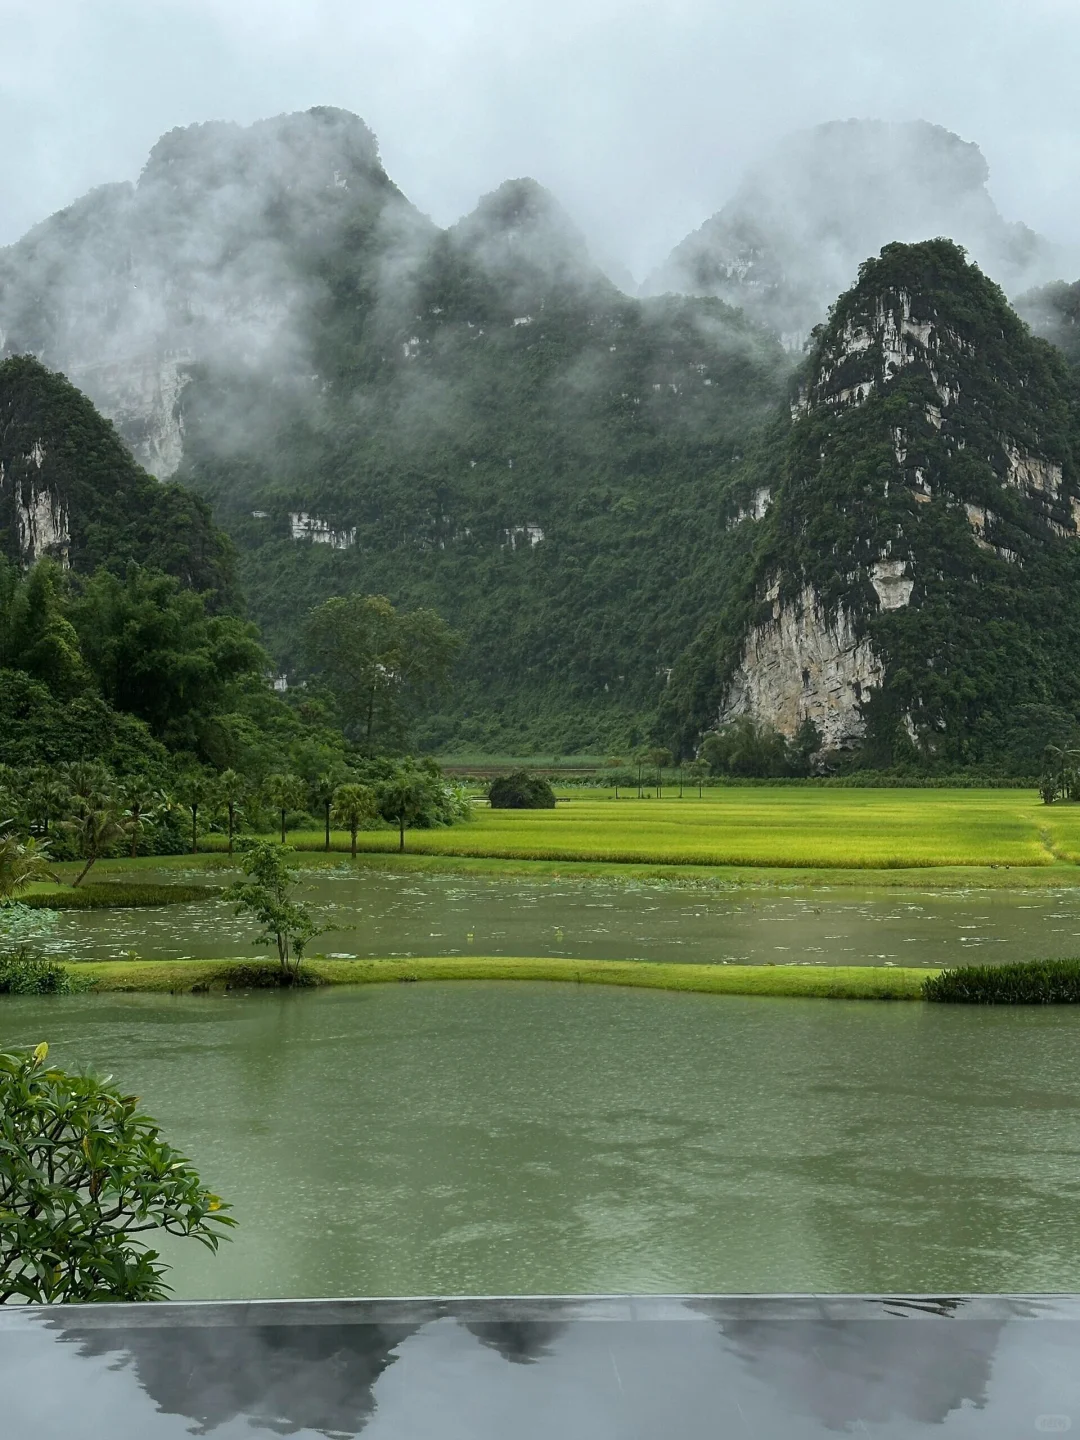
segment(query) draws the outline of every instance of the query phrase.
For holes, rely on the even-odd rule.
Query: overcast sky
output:
[[[766,0],[228,0],[0,0],[0,245],[96,184],[135,177],[157,136],[175,126],[213,118],[245,122],[322,103],[352,109],[376,130],[388,172],[415,203],[441,224],[451,223],[505,178],[529,174],[550,187],[583,228],[599,257],[622,264],[639,278],[729,196],[746,164],[785,132],[834,118],[929,119],[979,143],[991,166],[990,187],[1003,213],[1062,241],[1080,240],[1080,117],[1075,74],[1080,47],[1080,0]]]

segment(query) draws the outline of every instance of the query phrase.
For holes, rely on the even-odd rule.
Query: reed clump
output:
[[[923,985],[923,997],[929,1001],[952,1003],[1023,1005],[1080,1003],[1080,959],[1038,960],[947,969],[926,979]]]

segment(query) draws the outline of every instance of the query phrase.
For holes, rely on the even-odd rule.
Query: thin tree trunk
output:
[[[130,853],[130,857],[133,861],[137,855],[138,834],[139,835],[137,814],[133,813],[132,820],[133,827]]]
[[[402,810],[399,817],[399,852],[404,852],[405,848],[405,812]]]
[[[235,821],[234,806],[232,802],[228,803],[228,854],[231,856],[234,852],[234,835]]]
[[[325,805],[325,843],[324,850],[329,853],[331,846],[330,830],[331,820],[331,802],[328,800]]]
[[[192,814],[192,853],[197,854],[197,821],[198,805],[191,806]]]
[[[352,858],[356,859],[357,849],[357,826],[353,825],[351,828],[351,850]]]
[[[281,809],[281,821],[280,834],[281,844],[284,845],[286,840],[286,809]]]
[[[82,882],[97,859],[96,855],[89,858],[78,876],[74,882],[72,888],[77,888]]]

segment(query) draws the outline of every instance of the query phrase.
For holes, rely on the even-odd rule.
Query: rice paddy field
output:
[[[473,822],[446,829],[409,831],[405,842],[411,854],[519,860],[831,870],[883,870],[946,867],[1068,868],[1080,862],[1080,805],[1043,805],[1035,792],[1018,790],[864,790],[746,787],[678,798],[601,798],[576,792],[549,811],[495,811],[478,804]],[[397,832],[378,830],[359,834],[357,847],[364,853],[395,852]],[[321,849],[321,832],[291,833],[289,841],[300,848]],[[334,834],[334,849],[347,849],[347,836]],[[207,847],[220,845],[219,837],[210,837]]]

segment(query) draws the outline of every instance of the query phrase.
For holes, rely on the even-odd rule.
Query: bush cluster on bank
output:
[[[1061,959],[1018,962],[953,968],[927,978],[923,986],[924,999],[935,1002],[1022,1005],[1080,1003],[1080,959]]]
[[[543,776],[520,770],[509,775],[497,778],[491,784],[488,791],[489,804],[494,809],[555,809],[556,797],[550,784]]]

